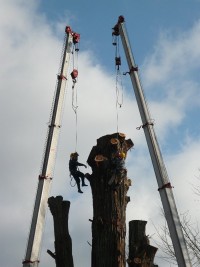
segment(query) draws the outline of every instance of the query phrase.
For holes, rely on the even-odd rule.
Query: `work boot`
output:
[[[82,186],[87,186],[85,183],[84,179],[85,180],[83,177],[82,182]]]
[[[80,183],[77,184],[78,190],[79,193],[83,193],[80,188]]]

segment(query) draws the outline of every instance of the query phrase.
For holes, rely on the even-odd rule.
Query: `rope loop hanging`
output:
[[[70,180],[70,185],[71,187],[75,187],[76,185],[76,180],[72,185],[73,177],[71,177]]]

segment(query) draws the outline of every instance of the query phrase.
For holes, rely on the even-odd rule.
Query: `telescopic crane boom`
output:
[[[135,63],[124,22],[124,17],[120,16],[117,23],[113,29],[113,35],[117,36],[120,35],[122,43],[125,53],[129,69],[129,72],[131,79],[137,102],[143,125],[141,126],[144,130],[145,135],[151,158],[157,180],[160,195],[168,226],[174,249],[177,261],[179,267],[191,267],[191,264],[182,229],[179,217],[174,198],[171,185],[168,176],[167,172],[157,140],[156,136],[147,106],[142,88],[138,74],[138,69]]]
[[[72,52],[72,45],[78,43],[79,39],[79,34],[72,32],[71,28],[67,26],[65,30],[66,34],[64,44],[64,49],[63,51],[60,72],[57,77],[57,83],[50,120],[50,123],[48,128],[47,139],[45,146],[44,156],[42,164],[41,173],[39,176],[38,186],[36,196],[29,236],[26,250],[25,259],[23,262],[23,267],[37,267],[39,263],[39,259],[41,246],[41,243],[46,214],[47,204],[51,184],[52,180],[56,154],[59,135],[61,124],[61,115],[63,107],[66,83],[67,79],[66,76],[68,71],[70,59],[70,55]]]

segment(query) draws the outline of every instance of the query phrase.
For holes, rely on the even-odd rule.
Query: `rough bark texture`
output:
[[[91,186],[93,199],[93,209],[92,232],[92,267],[126,267],[125,246],[126,224],[126,208],[127,204],[130,200],[130,198],[126,196],[128,189],[131,184],[131,180],[127,178],[127,171],[124,166],[124,162],[128,150],[133,146],[133,142],[130,140],[125,140],[125,134],[114,133],[116,134],[107,135],[102,137],[97,140],[97,145],[93,147],[87,161],[92,169],[92,174],[87,176]]]
[[[129,258],[127,261],[130,267],[155,267],[158,265],[154,265],[153,261],[157,250],[157,248],[152,246],[149,244],[149,240],[145,233],[146,221],[134,220],[129,222]]]
[[[63,197],[61,196],[57,196],[56,198],[52,197],[48,198],[48,202],[50,209],[50,210],[53,216],[54,222],[55,244],[55,257],[51,256],[55,259],[56,263],[56,267],[74,267],[73,261],[72,250],[72,245],[71,238],[69,234],[68,225],[68,215],[70,206],[70,202],[68,201],[63,201]],[[47,252],[51,255],[50,251]]]

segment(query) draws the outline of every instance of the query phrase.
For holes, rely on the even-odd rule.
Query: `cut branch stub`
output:
[[[145,231],[146,226],[147,222],[146,221],[138,220],[134,220],[129,222],[129,258],[127,261],[129,266],[132,267],[150,267],[157,266],[153,263],[157,248],[150,245],[148,236],[146,236]]]
[[[87,176],[91,186],[93,198],[93,209],[92,232],[92,267],[125,267],[125,245],[126,223],[126,206],[130,198],[126,196],[128,189],[131,184],[131,180],[127,178],[127,171],[125,167],[125,161],[128,150],[133,146],[133,141],[125,139],[125,135],[120,133],[114,133],[116,134],[107,135],[102,137],[97,140],[97,145],[93,147],[87,161],[92,169],[92,174]]]

